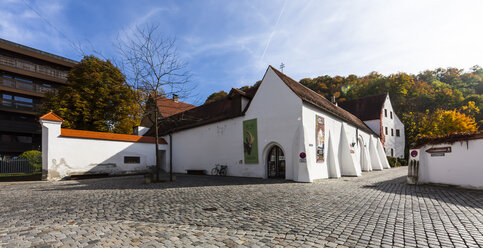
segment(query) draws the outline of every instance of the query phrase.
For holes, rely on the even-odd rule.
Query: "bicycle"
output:
[[[211,175],[213,175],[226,176],[227,174],[227,165],[225,165],[215,164],[215,169],[214,167],[211,171]]]

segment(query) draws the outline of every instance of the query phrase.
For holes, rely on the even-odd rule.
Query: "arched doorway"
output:
[[[268,178],[278,178],[285,179],[285,175],[286,165],[284,153],[280,147],[276,145],[274,145],[270,150],[268,154],[267,163],[267,172]]]

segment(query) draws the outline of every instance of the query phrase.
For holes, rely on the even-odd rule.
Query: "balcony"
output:
[[[3,120],[1,121],[0,122],[0,131],[6,132],[23,133],[40,134],[41,132],[41,127],[39,123],[38,122],[30,121],[32,122],[26,121],[19,121],[7,120]]]
[[[0,77],[0,86],[8,87],[8,88],[20,90],[18,93],[24,93],[29,94],[24,91],[35,93],[37,94],[34,94],[38,96],[42,96],[46,93],[49,92],[53,92],[53,93],[57,92],[57,89],[49,87],[45,87],[41,85],[33,83],[28,83],[13,79],[8,78]]]
[[[7,99],[1,99],[0,102],[0,109],[13,112],[31,114],[35,114],[35,110],[40,106],[38,104],[23,102],[15,101]]]
[[[19,153],[30,150],[38,149],[40,145],[41,144],[22,143],[6,142],[0,141],[0,153]]]
[[[20,59],[9,57],[4,55],[0,55],[0,65],[3,65],[20,69],[33,72],[52,77],[61,79],[65,81],[67,78],[68,72],[51,68],[52,67],[42,65],[38,65],[28,61]]]

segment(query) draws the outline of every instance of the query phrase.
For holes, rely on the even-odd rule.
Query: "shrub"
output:
[[[19,157],[19,158],[28,160],[30,165],[33,167],[35,172],[41,172],[42,168],[42,154],[40,151],[36,150],[29,150],[31,151],[26,151],[22,153]]]
[[[391,167],[396,167],[403,166],[407,165],[407,161],[404,159],[397,158],[393,157],[389,157],[388,155],[387,159]]]

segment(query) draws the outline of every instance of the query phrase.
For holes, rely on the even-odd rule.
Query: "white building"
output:
[[[236,176],[270,178],[280,178],[303,182],[311,182],[318,179],[335,178],[342,176],[360,176],[362,171],[379,170],[390,168],[379,138],[367,125],[355,116],[335,105],[320,95],[297,82],[270,66],[267,70],[260,85],[244,92],[234,88],[226,98],[191,109],[168,117],[160,125],[160,130],[171,148],[173,171],[179,173],[185,173],[189,170],[201,170],[208,172],[217,164],[228,165],[228,176]],[[169,170],[169,155],[167,159],[165,170]],[[152,129],[146,135],[153,134]]]
[[[481,160],[481,154],[483,150],[483,133],[464,133],[462,134],[451,134],[446,136],[440,137],[422,139],[417,142],[416,146],[410,149],[410,157],[408,169],[408,183],[417,184],[432,183],[454,185],[463,187],[483,189],[483,163]]]
[[[404,125],[400,120],[394,111],[390,99],[389,94],[384,94],[380,95],[377,95],[346,101],[338,103],[340,107],[346,110],[356,116],[360,119],[377,134],[381,137],[381,141],[383,145],[386,155],[391,157],[404,158],[405,144],[405,132]]]

